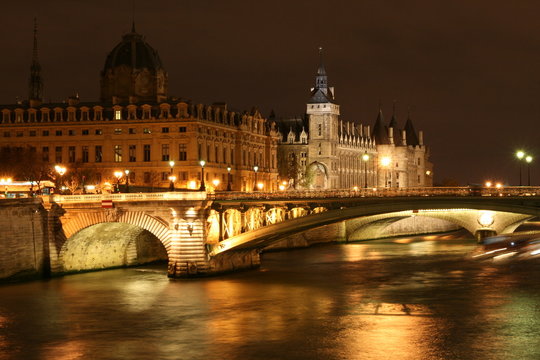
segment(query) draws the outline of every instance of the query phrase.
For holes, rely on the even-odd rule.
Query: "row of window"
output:
[[[49,130],[42,130],[41,135],[45,137],[51,135],[52,132],[56,136],[63,136],[64,133],[63,130],[55,130],[54,132]],[[28,134],[30,137],[34,137],[38,134],[37,130],[29,130]],[[123,133],[123,128],[114,128],[114,134],[118,135]],[[67,136],[76,136],[76,130],[71,130],[67,130]],[[101,129],[94,129],[94,135],[103,135],[103,130]],[[90,135],[90,130],[88,129],[81,130],[81,135]],[[178,133],[183,133],[187,132],[187,127],[179,127]],[[161,130],[162,133],[169,133],[171,128],[167,127],[163,127]],[[23,137],[25,132],[19,131],[15,133],[15,137]],[[128,131],[129,134],[136,134],[137,132],[135,128],[129,128]],[[143,131],[144,134],[151,134],[152,132],[150,128],[144,128]],[[11,132],[5,131],[3,133],[3,137],[11,137]]]

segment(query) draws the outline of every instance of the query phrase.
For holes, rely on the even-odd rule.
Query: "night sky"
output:
[[[343,120],[373,125],[381,101],[386,120],[390,119],[394,99],[400,126],[404,125],[409,106],[416,129],[424,130],[426,143],[430,146],[436,182],[453,179],[464,185],[489,179],[515,185],[518,181],[519,169],[513,153],[520,147],[540,160],[538,128],[540,85],[540,28],[538,24],[539,0],[502,1],[428,0],[275,1],[139,0],[135,5],[136,29],[159,54],[169,75],[169,95],[187,98],[200,103],[227,102],[230,108],[244,110],[257,106],[266,117],[272,108],[281,118],[303,114],[318,64],[318,47],[322,45],[330,86],[334,85]],[[99,75],[107,54],[130,29],[133,13],[132,0],[52,0],[40,1],[3,2],[0,11],[1,36],[0,41],[0,103],[14,103],[17,97],[25,99],[32,51],[33,16],[37,16],[39,27],[39,54],[43,75],[46,101],[60,101],[78,92],[82,101],[96,101],[99,96]],[[533,165],[531,172],[533,185],[540,185],[540,172]]]

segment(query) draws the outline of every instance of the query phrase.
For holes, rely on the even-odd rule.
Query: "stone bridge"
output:
[[[536,189],[484,190],[472,193],[470,188],[424,189],[397,192],[374,190],[320,192],[252,193],[225,193],[185,192],[56,196],[44,199],[44,206],[47,210],[49,260],[52,274],[129,265],[161,259],[168,260],[168,277],[202,276],[258,266],[260,262],[259,254],[261,250],[289,236],[308,231],[316,232],[337,241],[348,241],[382,237],[389,225],[401,222],[415,223],[419,218],[436,227],[443,223],[467,229],[479,239],[483,236],[513,231],[522,223],[540,214],[540,198],[536,197]],[[111,247],[111,237],[117,239],[117,245]],[[161,250],[156,247],[155,238],[162,244]],[[108,240],[95,240],[101,236],[106,236]]]

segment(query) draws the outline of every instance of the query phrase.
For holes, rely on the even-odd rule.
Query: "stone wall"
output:
[[[45,259],[47,254],[46,245],[46,212],[40,199],[6,199],[1,201],[0,208],[0,280],[10,280],[39,278],[46,272]]]

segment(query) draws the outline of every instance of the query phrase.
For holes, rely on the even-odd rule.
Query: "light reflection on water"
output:
[[[309,249],[263,254],[262,269],[213,278],[172,282],[165,277],[166,267],[149,267],[80,274],[41,282],[0,286],[0,359],[363,359],[540,359],[537,334],[540,323],[540,283],[540,265],[534,262],[499,266],[472,261],[467,255],[475,246],[474,240],[443,236],[435,238],[406,238],[381,240],[372,242],[314,247]]]

